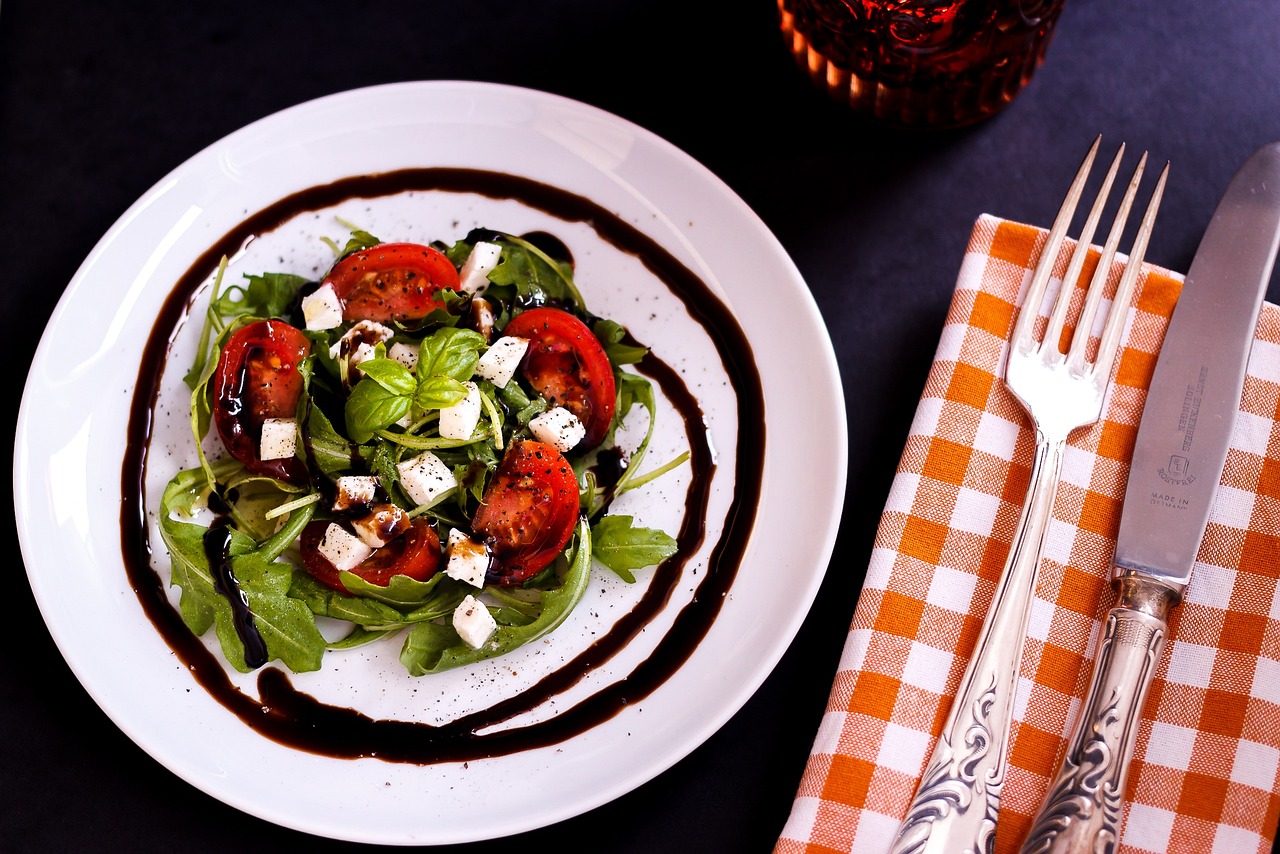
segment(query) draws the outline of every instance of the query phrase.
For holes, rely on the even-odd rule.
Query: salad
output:
[[[327,651],[352,649],[390,636],[401,637],[400,662],[416,677],[504,654],[555,630],[583,597],[594,561],[631,583],[635,573],[675,554],[676,541],[664,531],[636,526],[632,516],[609,513],[614,498],[686,462],[687,452],[642,475],[638,473],[657,417],[654,392],[647,378],[629,369],[648,353],[616,321],[591,315],[576,286],[569,251],[548,234],[520,236],[479,228],[453,244],[386,243],[355,227],[320,281],[287,273],[263,273],[224,288],[225,258],[216,275],[194,363],[183,379],[191,390],[191,426],[200,464],[177,473],[164,489],[158,520],[184,622],[197,637],[213,631],[229,664],[245,673],[277,660],[295,673],[318,670]],[[639,442],[619,442],[624,419],[643,408]]]

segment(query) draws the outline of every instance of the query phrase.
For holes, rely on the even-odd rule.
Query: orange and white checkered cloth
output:
[[[820,728],[775,854],[846,852],[876,854],[889,850],[944,720],[999,579],[1029,481],[1034,439],[1026,415],[1001,382],[1004,355],[1020,295],[1045,239],[1044,230],[984,215],[975,224],[937,351],[881,519],[863,588]],[[1170,634],[1141,723],[1123,813],[1120,852],[1268,852],[1280,817],[1280,366],[1280,307],[1263,305],[1230,451],[1189,589],[1170,619]],[[1016,853],[1055,773],[1088,685],[1102,616],[1115,600],[1108,576],[1138,421],[1161,340],[1182,283],[1180,276],[1147,264],[1140,279],[1101,422],[1072,436],[1045,544],[1018,684],[996,851]],[[1054,280],[1063,275],[1069,248],[1063,248]]]

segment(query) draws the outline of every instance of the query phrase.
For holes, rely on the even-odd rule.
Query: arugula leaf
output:
[[[290,588],[290,596],[303,602],[313,614],[351,622],[363,627],[378,626],[392,626],[402,628],[403,615],[391,605],[375,600],[349,596],[320,583],[307,573],[295,571]]]
[[[533,621],[523,625],[499,625],[494,634],[480,649],[474,649],[462,641],[453,626],[427,622],[416,624],[409,632],[399,658],[412,676],[436,673],[499,656],[544,636],[560,625],[584,595],[589,578],[592,559],[591,530],[584,520],[579,526],[577,535],[578,543],[561,586],[541,592],[541,611]]]
[[[225,254],[220,260],[213,282],[210,303],[205,312],[205,320],[198,340],[196,356],[191,367],[183,378],[186,385],[194,390],[207,369],[210,358],[208,351],[210,339],[221,334],[224,324],[214,308],[214,303],[217,301],[221,284],[228,262]],[[216,357],[212,360],[216,365]]]
[[[602,518],[592,527],[594,557],[629,583],[635,583],[635,578],[631,571],[659,564],[676,552],[677,544],[674,538],[659,529],[633,527],[634,518],[629,515],[609,515]]]
[[[233,285],[212,301],[211,307],[224,319],[247,316],[270,318],[285,316],[292,305],[300,288],[309,282],[305,277],[282,273],[266,273],[259,275],[245,275],[248,284],[244,286]]]
[[[649,351],[648,347],[637,345],[626,344],[627,330],[615,321],[606,319],[596,321],[592,328],[593,332],[603,345],[607,356],[615,367],[628,364],[635,364],[640,362]]]
[[[364,646],[400,631],[400,627],[382,630],[371,630],[359,625],[354,625],[349,633],[340,639],[329,643],[327,647],[330,650],[349,650]]]
[[[229,553],[231,569],[253,612],[255,625],[265,641],[270,659],[281,661],[295,673],[319,669],[325,643],[306,604],[287,596],[293,572],[291,565],[276,561],[311,518],[316,505],[309,504],[292,513],[280,531],[260,543],[231,527]],[[208,528],[173,518],[175,510],[193,507],[193,494],[204,493],[213,488],[201,468],[181,472],[167,485],[162,498],[159,517],[161,537],[171,556],[172,574],[171,582],[182,589],[178,610],[187,626],[199,637],[213,627],[229,663],[242,673],[251,670],[244,662],[244,646],[235,629],[232,605],[218,590],[202,543]]]
[[[513,287],[518,295],[528,302],[535,304],[553,302],[570,305],[580,313],[585,313],[586,305],[574,283],[569,265],[558,262],[527,240],[510,234],[499,234],[496,241],[503,247],[501,262],[487,276],[494,285]]]
[[[357,228],[351,227],[350,235],[346,244],[339,253],[340,259],[360,250],[371,248],[383,242],[377,237],[366,231]]]
[[[308,462],[313,460],[323,474],[333,479],[352,468],[354,455],[363,453],[363,446],[353,444],[339,434],[323,411],[317,406],[312,405],[307,412]]]
[[[437,572],[425,581],[419,581],[404,575],[395,575],[390,578],[388,585],[380,586],[367,581],[351,572],[342,571],[338,574],[343,585],[353,595],[377,600],[400,608],[420,606],[434,595],[441,579],[448,578],[441,572]]]
[[[314,618],[305,604],[287,595],[294,572],[289,564],[268,560],[263,551],[254,551],[232,559],[232,570],[248,600],[257,629],[265,641],[270,658],[280,660],[294,673],[319,670],[326,642],[316,626]],[[217,633],[229,662],[243,671],[244,654],[242,647],[237,656],[228,650],[240,646],[240,639],[229,619],[225,619],[220,607],[217,622]],[[293,515],[310,517],[310,513],[299,512]],[[226,614],[230,617],[229,605]]]

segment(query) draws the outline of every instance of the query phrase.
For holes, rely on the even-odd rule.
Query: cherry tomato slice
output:
[[[573,532],[579,517],[579,494],[577,481],[571,465],[555,447],[536,441],[516,441],[507,451],[484,495],[482,503],[473,520],[473,529],[485,538],[493,552],[494,560],[487,577],[488,582],[504,586],[522,583],[551,563],[564,549]]]
[[[409,530],[380,548],[352,570],[353,574],[374,585],[386,587],[393,576],[404,575],[419,581],[426,581],[437,572],[441,563],[441,547],[439,538],[431,522],[425,518],[414,519]],[[300,540],[300,548],[305,570],[322,584],[344,593],[350,593],[340,581],[340,572],[318,549],[330,521],[317,520],[309,523],[303,530]]]
[[[260,442],[263,422],[270,418],[293,418],[305,384],[297,366],[310,353],[310,342],[302,332],[282,321],[266,320],[249,324],[234,332],[223,347],[212,380],[213,422],[228,452],[252,472],[296,484],[305,482],[308,476],[305,466],[297,457],[264,461],[260,459]]]
[[[352,253],[338,263],[324,280],[324,284],[331,284],[343,305],[343,321],[371,320],[381,322],[419,320],[446,304],[437,295],[443,290],[457,290],[459,283],[458,271],[444,254],[429,246],[409,243],[388,243]]]
[[[586,451],[602,442],[614,417],[616,401],[616,389],[612,366],[600,342],[586,324],[570,313],[557,308],[541,307],[520,313],[508,323],[502,334],[528,339],[530,343],[521,367],[524,376],[550,403],[569,409],[584,425],[586,433],[580,447]]]

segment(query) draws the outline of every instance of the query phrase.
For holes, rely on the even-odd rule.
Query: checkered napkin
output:
[[[1001,382],[1004,354],[1021,291],[1045,240],[1044,230],[983,215],[975,225],[935,357],[880,522],[865,581],[820,728],[775,854],[887,851],[916,788],[967,662],[1000,575],[1029,482],[1034,440],[1026,415]],[[1170,634],[1139,730],[1123,815],[1120,852],[1269,852],[1280,809],[1280,307],[1264,304],[1225,470],[1185,600],[1171,615]],[[1115,600],[1108,576],[1136,429],[1160,342],[1181,286],[1181,276],[1147,265],[1140,280],[1101,422],[1072,436],[1047,536],[1018,684],[996,850],[1016,853],[1047,790],[1087,689],[1102,616]],[[1063,275],[1069,250],[1063,249],[1054,281]]]

